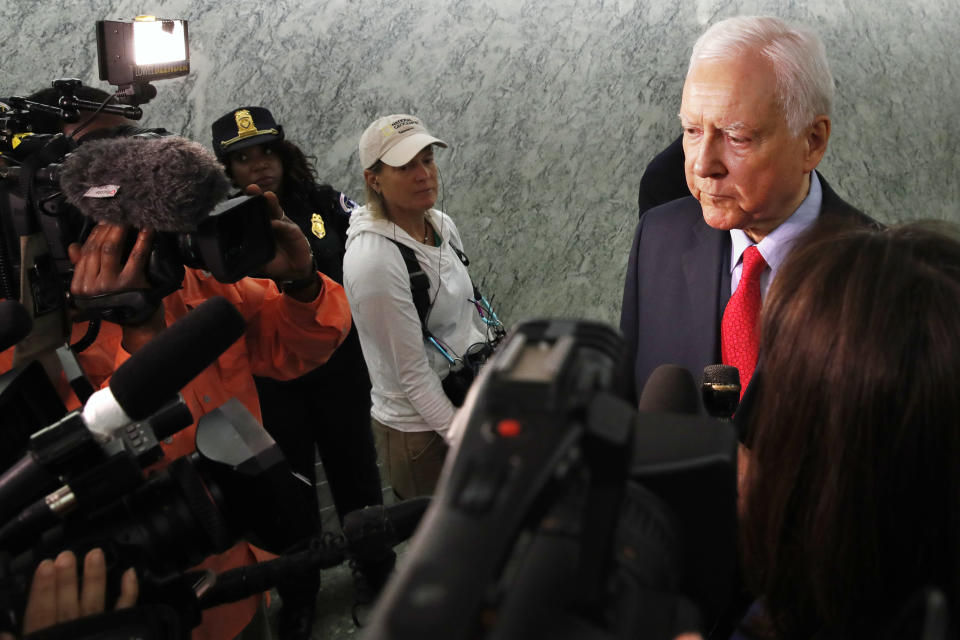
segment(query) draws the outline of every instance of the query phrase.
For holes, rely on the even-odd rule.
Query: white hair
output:
[[[810,31],[792,27],[778,18],[763,16],[742,16],[726,19],[713,25],[702,34],[693,47],[688,70],[688,75],[698,61],[734,57],[751,52],[761,55],[772,63],[777,81],[777,99],[788,127],[793,135],[798,135],[819,115],[830,115],[834,96],[834,85],[823,44],[817,35]]]

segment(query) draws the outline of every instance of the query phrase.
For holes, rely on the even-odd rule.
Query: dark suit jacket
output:
[[[699,202],[691,196],[653,208],[641,217],[636,230],[627,270],[621,315],[621,328],[627,347],[623,389],[635,404],[650,373],[660,364],[675,364],[687,369],[699,380],[705,366],[720,363],[720,324],[724,308],[730,296],[730,233],[710,227],[705,223]],[[842,200],[820,175],[823,194],[821,212],[815,224],[825,229],[832,225],[875,224],[871,219]]]

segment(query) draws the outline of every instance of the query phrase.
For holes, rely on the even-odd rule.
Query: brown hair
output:
[[[744,500],[742,539],[746,577],[753,592],[763,597],[767,634],[782,640],[812,636],[865,637],[877,634],[912,593],[925,584],[942,588],[955,615],[960,581],[960,365],[960,240],[948,228],[914,224],[885,230],[859,229],[807,238],[785,261],[765,303],[762,320],[763,381],[752,429],[752,455]]]

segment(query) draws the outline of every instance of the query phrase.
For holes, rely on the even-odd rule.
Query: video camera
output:
[[[175,393],[244,334],[244,322],[238,311],[223,298],[212,298],[166,329],[117,369],[108,387],[95,392],[81,409],[47,419],[55,410],[34,401],[58,396],[36,361],[0,376],[0,407],[7,409],[0,444],[0,630],[17,628],[34,568],[40,560],[70,548],[80,557],[92,547],[104,548],[108,564],[108,584],[115,590],[121,571],[134,565],[140,581],[139,605],[166,631],[151,638],[182,638],[200,621],[201,609],[262,592],[284,578],[336,565],[348,558],[361,560],[383,553],[411,534],[425,506],[422,501],[388,507],[371,507],[346,515],[343,535],[314,539],[314,525],[305,517],[310,497],[274,442],[253,416],[234,398],[198,421],[195,452],[144,475],[162,454],[158,441],[189,425],[193,419]],[[186,571],[209,555],[225,551],[242,538],[276,554],[296,552],[262,567],[248,567],[219,575]],[[58,631],[57,638],[126,638],[136,620],[104,616],[96,623],[84,623],[91,636],[71,626]]]
[[[514,330],[483,369],[450,429],[463,432],[461,441],[449,454],[437,492],[393,579],[388,583],[363,637],[372,639],[545,638],[674,638],[680,631],[708,632],[737,593],[736,484],[737,437],[731,425],[673,404],[672,397],[698,398],[689,372],[688,390],[660,384],[660,398],[648,399],[640,413],[612,392],[623,348],[618,332],[602,324],[569,320],[527,322]]]
[[[141,579],[143,604],[174,605],[186,630],[200,623],[200,605],[193,587],[198,577],[181,574],[208,556],[225,551],[241,539],[248,539],[264,549],[280,554],[314,534],[303,514],[307,508],[305,495],[275,443],[249,412],[235,399],[200,419],[196,437],[197,451],[144,478],[141,465],[160,447],[149,421],[134,423],[119,436],[81,456],[78,446],[71,450],[73,461],[62,474],[63,485],[22,510],[0,530],[0,550],[8,556],[7,574],[11,579],[10,607],[14,611],[22,611],[32,572],[38,561],[70,548],[80,557],[91,548],[102,547],[110,561],[112,585],[126,567],[135,566]],[[205,588],[211,588],[215,576],[205,578]],[[39,517],[35,511],[45,508],[49,512]]]
[[[185,75],[189,70],[187,22],[142,16],[132,21],[98,21],[97,32],[100,78],[118,87],[116,93],[99,103],[76,97],[87,90],[78,79],[60,79],[53,82],[54,97],[47,104],[18,97],[0,100],[0,298],[21,299],[34,318],[65,310],[73,268],[66,251],[69,243],[83,242],[98,220],[95,209],[81,211],[66,202],[64,166],[73,154],[84,153],[88,140],[79,145],[72,135],[45,133],[51,117],[62,123],[76,123],[83,114],[89,114],[74,133],[105,113],[137,121],[143,114],[139,106],[157,94],[149,81]],[[148,316],[156,301],[180,285],[184,266],[207,270],[218,280],[231,283],[251,273],[275,255],[267,206],[262,196],[243,196],[220,202],[231,187],[218,162],[204,165],[206,172],[197,176],[197,193],[178,184],[174,191],[169,184],[151,185],[155,194],[180,194],[204,205],[182,228],[158,235],[148,271],[149,291],[131,291],[81,304],[87,316],[133,325]],[[125,126],[96,132],[92,137],[127,138],[145,142],[168,135],[164,130],[144,130]],[[107,186],[137,168],[116,163],[98,175],[83,176]],[[127,187],[114,198],[130,211],[146,203],[138,188]],[[116,153],[116,148],[104,143],[97,152],[106,159]],[[135,214],[124,222],[141,222]],[[100,194],[91,204],[105,202]],[[83,162],[93,159],[90,151]]]

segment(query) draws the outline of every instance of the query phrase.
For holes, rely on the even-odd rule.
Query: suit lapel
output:
[[[701,217],[694,223],[690,243],[681,257],[686,283],[686,292],[689,307],[692,311],[687,322],[687,340],[696,344],[696,352],[711,354],[714,360],[719,353],[719,330],[722,308],[729,297],[729,270],[724,258],[727,251],[729,233],[710,228]],[[725,280],[727,284],[725,293],[722,284]],[[697,376],[702,372],[690,372]]]

